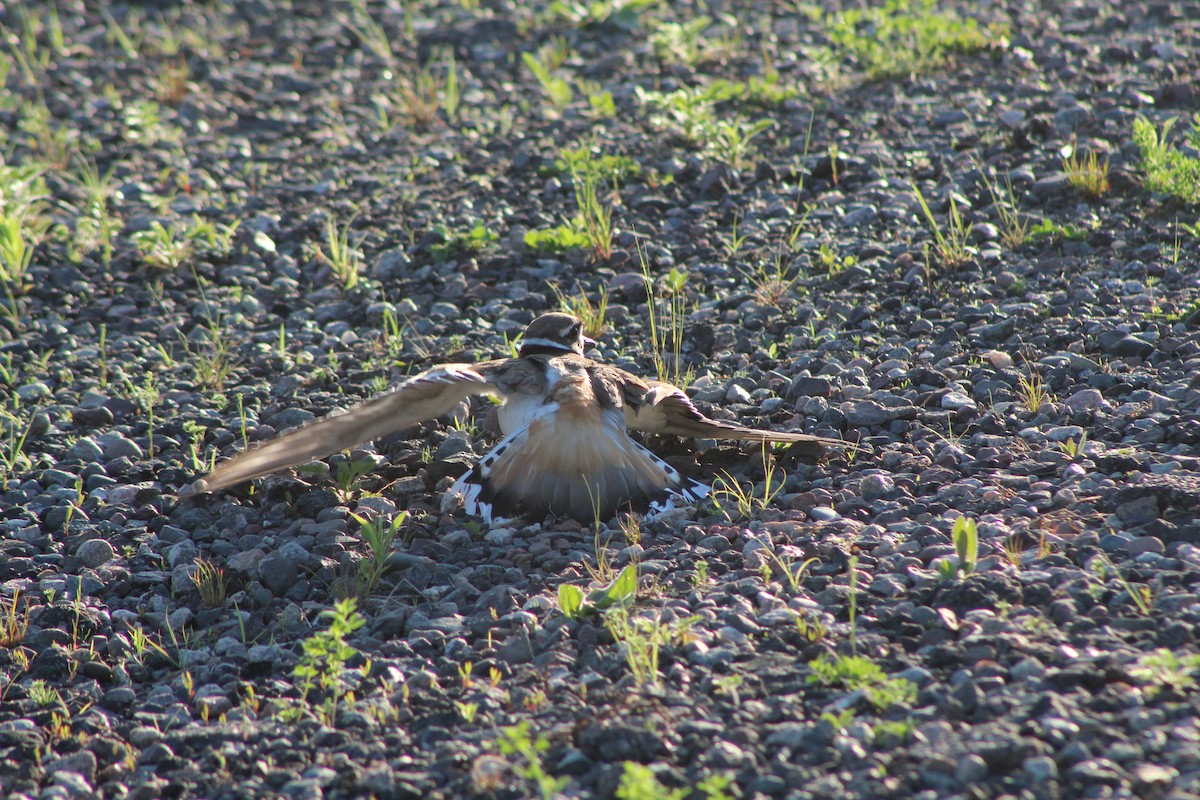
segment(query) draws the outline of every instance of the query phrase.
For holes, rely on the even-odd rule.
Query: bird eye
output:
[[[573,338],[578,336],[581,332],[582,323],[577,321],[572,326],[570,332],[570,336]]]

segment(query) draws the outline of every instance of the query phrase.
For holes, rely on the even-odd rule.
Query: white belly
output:
[[[536,418],[545,413],[548,397],[543,393],[529,394],[518,392],[513,392],[506,395],[505,401],[498,411],[498,419],[501,430],[505,435],[510,435],[525,428]],[[546,386],[553,387],[563,378],[563,372],[551,361],[544,365]]]
[[[498,411],[498,420],[501,430],[505,435],[509,435],[526,427],[537,415],[540,410],[544,409],[545,403],[545,398],[519,394],[515,394],[508,397]]]

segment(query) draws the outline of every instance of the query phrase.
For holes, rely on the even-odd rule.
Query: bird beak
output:
[[[584,350],[591,349],[596,347],[596,342],[592,339],[583,335],[582,339]]]

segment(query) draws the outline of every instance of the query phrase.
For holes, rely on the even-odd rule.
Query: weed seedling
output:
[[[1003,192],[994,180],[980,167],[984,175],[984,182],[1000,220],[1001,241],[1006,247],[1013,248],[1020,246],[1029,240],[1030,222],[1021,215],[1016,205],[1015,196],[1010,179],[1006,176]]]
[[[351,242],[351,227],[354,217],[347,221],[340,229],[332,216],[327,216],[325,222],[325,249],[322,254],[337,282],[346,290],[352,290],[359,282],[361,263],[361,255],[357,249],[357,244]]]
[[[424,129],[432,126],[437,120],[439,111],[443,112],[447,121],[452,122],[457,118],[461,103],[461,90],[457,64],[451,51],[447,50],[436,54],[420,67],[402,70],[390,95],[403,114],[408,125]],[[384,109],[380,108],[380,122],[382,127],[389,129],[395,125]]]
[[[1186,203],[1200,203],[1200,158],[1170,147],[1167,140],[1168,135],[1176,120],[1171,118],[1164,123],[1161,131],[1147,119],[1140,117],[1133,121],[1132,137],[1141,157],[1141,166],[1145,172],[1144,185],[1149,191],[1169,195]],[[1200,149],[1200,115],[1186,137],[1193,148]]]
[[[24,451],[25,444],[34,424],[32,419],[24,423],[15,415],[0,408],[0,431],[3,435],[3,439],[0,443],[0,479],[30,468],[33,463]]]
[[[978,555],[978,540],[977,527],[975,521],[965,516],[959,516],[954,523],[952,534],[952,539],[956,554],[956,562],[949,559],[941,561],[939,568],[942,579],[949,580],[959,575],[970,574],[974,572]]]
[[[1147,696],[1152,697],[1166,689],[1177,695],[1183,695],[1196,684],[1196,673],[1200,668],[1200,654],[1190,653],[1180,657],[1164,647],[1151,652],[1140,655],[1134,665],[1129,668],[1129,675],[1144,686]]]
[[[569,618],[577,620],[592,614],[616,607],[628,607],[636,597],[638,582],[637,566],[631,564],[627,566],[610,582],[586,594],[577,585],[566,583],[560,584],[558,592],[558,605],[561,612]]]
[[[453,256],[468,253],[479,253],[499,240],[499,235],[492,231],[488,230],[481,221],[465,232],[452,231],[444,226],[439,226],[434,232],[440,234],[442,241],[431,246],[431,251],[438,261],[444,261]]]
[[[385,29],[376,21],[367,8],[364,0],[351,0],[352,20],[347,25],[361,44],[365,48],[386,64],[391,65],[396,61],[395,54],[390,38]]]
[[[20,589],[15,589],[11,600],[0,605],[0,646],[7,648],[13,648],[24,640],[27,631],[30,623],[28,605],[22,610],[20,606]]]
[[[555,777],[546,771],[543,761],[543,755],[549,748],[550,744],[548,739],[543,733],[534,738],[530,734],[531,723],[527,719],[514,726],[505,727],[501,730],[502,738],[496,741],[497,748],[503,756],[518,756],[524,763],[515,766],[516,773],[526,780],[535,784],[542,800],[552,800],[566,787],[567,779]]]
[[[408,511],[400,511],[386,525],[381,518],[368,519],[356,514],[351,514],[360,525],[359,535],[367,550],[366,557],[358,563],[357,582],[357,590],[359,598],[365,598],[376,589],[382,577],[389,568],[387,561],[392,553],[401,526],[407,521]]]
[[[1046,387],[1040,375],[1033,367],[1029,367],[1027,375],[1019,375],[1018,396],[1023,404],[1030,412],[1036,412],[1042,405],[1050,400],[1050,392]]]
[[[202,602],[212,608],[221,607],[225,603],[227,592],[227,582],[222,568],[216,566],[212,561],[197,557],[195,561],[195,570],[190,577],[199,592]]]
[[[970,233],[973,226],[964,222],[953,195],[950,196],[947,223],[944,229],[939,223],[919,188],[912,183],[912,191],[919,204],[933,237],[933,244],[927,248],[942,266],[952,268],[960,265],[971,259],[972,251],[968,244]]]
[[[522,53],[522,60],[541,86],[556,112],[561,113],[571,102],[574,96],[574,92],[568,82],[554,73],[555,65],[550,53],[544,49],[536,54],[528,52]]]
[[[354,498],[359,492],[359,485],[362,479],[373,471],[375,467],[374,462],[369,459],[358,459],[353,461],[347,460],[338,462],[333,469],[332,477],[336,494],[344,502]]]
[[[819,561],[815,556],[805,560],[798,565],[791,559],[780,555],[772,549],[768,549],[768,555],[776,567],[775,572],[782,574],[786,580],[789,587],[793,593],[799,593],[801,586],[800,581],[810,565]]]
[[[601,199],[600,189],[606,172],[594,159],[566,158],[565,164],[570,170],[577,208],[577,214],[565,223],[553,229],[528,231],[524,237],[526,245],[536,251],[565,252],[574,249],[589,248],[597,261],[606,261],[611,257],[613,232],[612,207]]]
[[[660,613],[649,616],[634,616],[628,606],[616,605],[605,614],[604,624],[616,642],[621,645],[628,665],[637,685],[660,686],[659,661],[662,647],[674,644],[683,644],[691,640],[691,629],[697,618],[691,617],[664,624]]]
[[[660,782],[650,767],[633,761],[625,761],[623,771],[616,793],[617,800],[683,800],[691,794],[686,787],[669,789]]]
[[[743,676],[734,672],[733,674],[715,677],[712,682],[714,690],[717,694],[729,696],[731,702],[734,706],[738,705],[739,690],[744,682]]]
[[[785,266],[783,253],[777,251],[769,266],[760,260],[752,270],[739,269],[754,287],[756,300],[761,304],[771,306],[778,305],[800,278],[799,273]]]
[[[717,106],[746,96],[746,84],[740,82],[716,81],[708,85],[682,88],[667,93],[637,89],[639,100],[658,113],[652,116],[652,123],[674,130],[689,142],[701,148],[705,154],[737,168],[744,167],[751,140],[775,125],[774,121],[764,118],[753,122],[740,113],[718,113]]]
[[[1129,581],[1125,576],[1106,555],[1100,554],[1092,558],[1088,565],[1088,572],[1102,585],[1110,572],[1115,576],[1118,582],[1134,604],[1138,611],[1144,616],[1149,616],[1153,608],[1153,590],[1145,584],[1135,584]]]
[[[572,179],[579,216],[580,226],[596,259],[600,261],[606,261],[611,257],[613,231],[612,218],[613,212],[612,207],[600,199],[600,191],[601,178],[594,172],[572,172]]]
[[[1087,235],[1085,231],[1069,224],[1060,224],[1044,218],[1030,228],[1028,236],[1029,241],[1035,241],[1047,239],[1056,240],[1069,240],[1080,241],[1085,239]]]
[[[1071,459],[1074,460],[1085,454],[1088,441],[1087,433],[1085,430],[1078,439],[1068,439],[1059,443],[1060,450]]]
[[[598,180],[609,183],[615,188],[619,188],[631,178],[636,177],[641,173],[641,166],[633,159],[627,156],[604,154],[593,144],[585,144],[564,148],[554,163],[553,171],[560,175],[571,177],[578,175],[593,176]]]
[[[1063,160],[1063,168],[1070,185],[1087,199],[1096,200],[1103,196],[1111,188],[1108,176],[1109,164],[1107,159],[1101,161],[1096,152],[1090,152],[1085,158],[1076,152]]]
[[[929,72],[945,65],[954,54],[978,52],[1008,34],[1005,25],[984,30],[972,19],[935,8],[935,0],[890,0],[884,3],[871,4],[823,14],[815,10],[809,15],[825,26],[825,32],[833,46],[828,54],[816,54],[819,62],[836,62],[842,53],[849,53],[872,81]]]
[[[815,614],[795,612],[794,619],[799,636],[806,641],[813,643],[820,641],[825,638],[828,631],[825,625],[817,618]]]
[[[917,685],[906,679],[889,677],[878,664],[866,657],[856,655],[831,657],[825,653],[808,663],[810,671],[807,681],[825,686],[841,686],[851,691],[862,690],[866,699],[878,710],[883,711],[899,703],[910,704],[917,698]]]
[[[848,585],[849,591],[848,595],[849,605],[848,613],[850,628],[850,640],[852,652],[857,653],[857,619],[858,597],[858,578],[857,569],[858,559],[857,555],[851,555],[848,560]]]
[[[647,300],[654,369],[659,380],[684,388],[689,384],[694,376],[692,371],[684,368],[682,354],[686,316],[685,296],[681,290],[687,273],[668,274],[667,283],[668,289],[666,298],[659,296],[643,250],[639,243],[638,252],[647,289]]]
[[[131,238],[144,263],[150,266],[163,269],[173,269],[179,267],[193,252],[192,242],[180,234],[175,225],[165,226],[155,219],[147,230],[135,232]]]
[[[455,701],[455,707],[466,724],[473,724],[476,718],[480,704],[473,702],[469,702]]]
[[[39,679],[32,682],[29,687],[28,692],[29,697],[38,708],[46,708],[61,703],[61,696],[56,688]]]
[[[743,486],[728,471],[721,471],[712,485],[710,500],[715,509],[729,520],[747,518],[756,512],[767,508],[783,490],[786,476],[776,465],[764,441],[761,453],[764,476],[761,492],[755,490],[754,486]]]
[[[707,42],[702,36],[703,32],[713,24],[713,18],[706,16],[700,16],[683,23],[662,22],[651,36],[650,42],[656,57],[666,63],[679,63],[692,66],[709,57],[710,49],[706,46]]]
[[[19,217],[3,214],[0,218],[0,280],[10,297],[24,294],[27,281],[27,274],[33,257],[33,245],[25,236],[24,221]]]
[[[358,651],[346,641],[346,637],[363,626],[366,620],[355,611],[356,602],[352,599],[344,599],[337,602],[333,609],[324,610],[320,616],[329,621],[329,628],[316,633],[304,640],[299,661],[293,670],[294,677],[300,682],[301,704],[307,702],[309,696],[315,689],[326,693],[326,699],[317,715],[325,724],[332,724],[335,719],[339,703],[352,689],[350,671],[346,669],[346,662],[357,655]]]

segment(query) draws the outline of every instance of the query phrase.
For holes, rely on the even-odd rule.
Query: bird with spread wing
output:
[[[763,442],[802,443],[819,448],[845,446],[844,441],[799,433],[754,429],[707,418],[679,388],[594,361],[583,354],[590,343],[579,319],[566,313],[546,313],[528,324],[517,356],[473,364],[449,363],[430,368],[357,407],[302,426],[226,461],[190,487],[190,494],[211,492],[329,455],[446,413],[470,395],[493,395],[503,400],[497,415],[504,438],[455,483],[447,497],[460,499],[466,511],[492,522],[494,515],[557,515],[579,520],[606,519],[623,509],[656,511],[703,498],[710,488],[691,480],[628,435],[629,430],[684,437]]]

